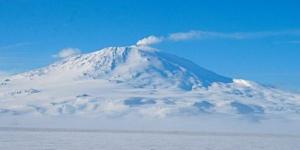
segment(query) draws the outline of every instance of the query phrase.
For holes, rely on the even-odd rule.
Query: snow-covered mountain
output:
[[[192,90],[193,88],[206,87],[215,82],[230,83],[232,79],[218,75],[198,66],[190,61],[168,54],[163,53],[152,49],[132,46],[133,47],[114,47],[108,48],[92,53],[69,58],[58,62],[47,67],[19,75],[14,79],[25,79],[36,80],[44,78],[50,78],[79,80],[86,79],[104,79],[113,82],[126,84],[131,87],[140,88],[178,88],[184,90]],[[50,82],[54,80],[49,79]]]
[[[107,116],[121,116],[131,114],[156,117],[177,116],[209,114],[252,115],[277,114],[296,114],[300,113],[300,95],[261,85],[250,81],[239,79],[234,79],[222,76],[200,67],[192,62],[182,58],[147,47],[135,46],[130,46],[126,47],[112,47],[103,49],[92,53],[79,55],[67,58],[43,68],[16,75],[6,78],[0,80],[0,115],[7,115],[35,114],[48,115],[72,115]]]

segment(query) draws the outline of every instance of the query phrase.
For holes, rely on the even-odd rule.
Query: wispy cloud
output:
[[[169,41],[170,40],[177,41],[187,40],[195,38],[199,38],[200,37],[202,33],[201,32],[203,31],[191,31],[187,32],[183,32],[173,33],[168,36]]]
[[[80,49],[76,48],[66,48],[62,49],[62,50],[58,52],[58,54],[53,55],[53,57],[58,58],[66,58],[72,56],[77,55],[81,53]]]
[[[171,41],[175,42],[182,41],[197,39],[197,40],[208,39],[223,39],[242,40],[251,39],[266,38],[284,36],[300,36],[300,30],[296,30],[276,31],[272,31],[252,32],[214,32],[210,31],[192,30],[193,31],[172,33],[167,36],[156,36],[152,35],[148,37],[146,37],[138,41],[137,44],[139,46],[149,46],[160,43],[166,41]]]
[[[161,42],[165,39],[163,37],[159,37],[152,35],[147,37],[146,37],[138,41],[137,41],[136,45],[141,46],[147,46],[156,44]]]

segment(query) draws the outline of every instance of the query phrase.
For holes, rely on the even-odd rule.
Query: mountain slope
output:
[[[185,59],[173,55],[167,54],[151,48],[132,46],[128,47],[113,47],[107,48],[91,53],[70,57],[43,68],[31,71],[6,78],[0,81],[0,114],[4,115],[35,114],[50,114],[54,115],[73,114],[103,116],[136,114],[145,116],[162,117],[177,115],[194,115],[215,113],[219,114],[244,115],[285,114],[298,114],[300,110],[300,97],[299,95],[263,86],[253,82],[239,79],[233,79],[219,75],[203,68]]]
[[[170,87],[179,88],[185,90],[190,90],[193,88],[210,86],[209,85],[214,82],[221,82],[228,83],[232,82],[232,79],[221,76],[202,68],[187,60],[147,48],[143,48],[133,46],[129,47],[111,47],[92,53],[69,58],[53,64],[48,67],[22,74],[16,77],[17,78],[34,80],[39,78],[56,76],[55,78],[59,78],[64,79],[64,77],[70,79],[70,76],[73,80],[88,79],[105,79],[114,82],[122,83],[125,82],[134,87],[141,87],[139,88],[150,87],[154,88],[161,87]]]

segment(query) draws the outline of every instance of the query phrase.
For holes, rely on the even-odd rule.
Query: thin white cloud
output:
[[[193,39],[199,39],[216,38],[235,39],[237,40],[248,39],[265,38],[279,36],[300,36],[300,30],[290,30],[286,31],[273,31],[253,32],[220,32],[200,31],[193,31],[185,32],[173,33],[169,35],[168,39],[174,41],[179,41]]]
[[[247,33],[237,33],[239,32],[233,33],[220,32],[202,31],[190,31],[188,32],[183,32],[173,33],[168,36],[168,40],[175,41],[183,41],[193,39],[208,39],[217,38],[234,39],[241,39],[245,38]]]
[[[82,53],[81,52],[80,49],[76,48],[65,48],[61,50],[58,54],[54,55],[54,57],[59,58],[66,58],[72,56],[78,55]]]
[[[146,37],[138,41],[137,41],[136,45],[139,46],[148,46],[152,45],[157,44],[163,41],[163,37],[157,37],[152,35],[147,37]]]
[[[168,39],[174,41],[180,41],[192,39],[197,38],[199,37],[201,33],[200,32],[202,31],[191,31],[189,32],[183,32],[173,33],[169,35]]]
[[[276,31],[272,31],[252,32],[214,32],[210,31],[192,30],[193,31],[172,33],[167,36],[161,36],[159,37],[152,35],[148,37],[142,39],[138,41],[136,45],[141,46],[149,46],[160,43],[166,41],[171,41],[175,42],[182,41],[197,39],[199,40],[204,39],[225,39],[240,40],[251,39],[266,38],[284,36],[300,36],[300,30],[296,30]],[[294,41],[293,43],[298,43],[298,41]]]

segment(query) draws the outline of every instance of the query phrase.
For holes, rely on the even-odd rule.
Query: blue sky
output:
[[[167,39],[153,46],[167,52],[175,54],[189,59],[204,67],[224,75],[239,78],[243,78],[277,86],[281,88],[300,91],[300,8],[300,2],[287,0],[283,1],[264,1],[260,0],[244,1],[216,1],[164,0],[153,0],[149,1],[137,0],[118,1],[114,0],[107,1],[81,0],[64,1],[58,0],[0,0],[0,74],[20,72],[47,65],[57,59],[54,55],[64,48],[77,48],[83,53],[110,46],[121,46],[135,44],[138,40],[151,35]],[[189,37],[180,40],[168,39],[173,34],[178,32]]]

